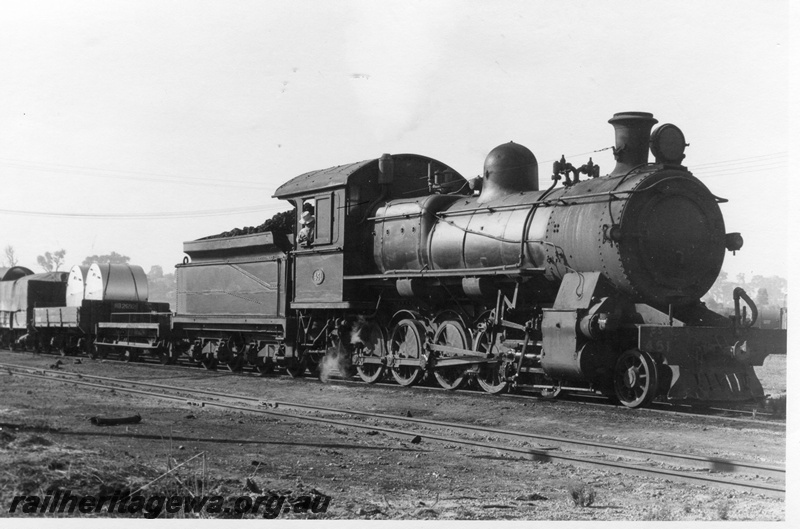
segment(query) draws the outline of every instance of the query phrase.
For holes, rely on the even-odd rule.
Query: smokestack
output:
[[[617,176],[624,175],[637,166],[647,163],[651,127],[658,122],[651,113],[643,112],[625,112],[615,114],[609,121],[615,128],[615,141],[614,156],[617,162],[616,166],[610,176]]]

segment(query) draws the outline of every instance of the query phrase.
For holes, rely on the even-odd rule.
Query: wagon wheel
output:
[[[366,328],[361,330],[359,334],[362,338],[361,355],[365,357],[376,358],[384,358],[387,353],[386,335],[385,332],[380,324],[373,322],[366,324]],[[385,364],[364,364],[357,366],[357,371],[360,378],[367,383],[372,384],[380,381],[385,373]]]
[[[290,357],[286,358],[285,363],[286,361],[285,368],[287,373],[293,378],[298,378],[304,375],[307,365],[306,360],[306,356],[304,355],[299,359],[296,357]]]
[[[419,360],[422,354],[425,333],[422,324],[410,319],[403,319],[394,326],[390,343],[390,353],[400,359],[408,359]],[[411,386],[420,382],[425,373],[421,366],[400,366],[392,367],[391,372],[396,381],[402,386]]]
[[[158,347],[156,350],[156,355],[161,365],[169,365],[171,362],[169,351],[162,347]]]
[[[499,394],[508,390],[509,384],[505,377],[505,372],[506,364],[502,359],[498,359],[495,363],[482,365],[477,376],[477,380],[481,388],[486,392],[492,394]],[[490,339],[490,335],[485,332],[481,332],[476,336],[474,349],[475,351],[484,353],[489,351]]]
[[[124,358],[125,362],[131,363],[134,362],[138,362],[139,360],[139,353],[137,350],[133,349],[126,349],[124,353]]]
[[[434,343],[438,345],[445,345],[449,347],[464,349],[471,349],[470,339],[461,322],[457,320],[445,320],[439,327],[434,336]],[[467,379],[466,374],[470,366],[453,366],[449,367],[436,368],[434,372],[436,379],[441,387],[448,390],[455,390],[463,386]],[[439,358],[448,358],[456,356],[450,353],[441,353]]]
[[[93,358],[105,359],[108,356],[109,348],[102,344],[94,344],[94,348],[95,354]]]
[[[169,365],[175,363],[174,353],[172,348],[170,344],[166,343],[161,343],[156,349],[156,354],[159,360],[162,365]]]
[[[614,370],[614,385],[615,393],[620,402],[627,407],[636,408],[644,406],[650,403],[656,395],[658,388],[658,378],[656,366],[650,355],[634,348],[625,352],[619,357]]]

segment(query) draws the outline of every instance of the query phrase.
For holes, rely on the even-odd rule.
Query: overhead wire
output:
[[[267,189],[267,185],[250,182],[132,171],[112,170],[62,164],[45,164],[37,162],[0,158],[0,165],[56,173],[81,175],[93,177],[106,177],[185,185],[242,187],[256,189]],[[234,208],[170,212],[134,213],[65,213],[41,211],[28,211],[8,209],[0,209],[0,214],[26,216],[84,219],[155,219],[211,217],[260,212],[270,212],[286,208],[282,205],[273,205],[264,204]],[[774,153],[692,165],[690,169],[700,177],[709,178],[781,169],[788,166],[788,152],[783,151]],[[612,149],[611,146],[567,156],[571,158]],[[550,163],[556,160],[538,162],[539,166]]]
[[[218,186],[222,183],[229,187],[233,187],[257,189],[268,189],[272,186],[267,184],[222,178],[208,178],[136,171],[105,169],[82,166],[34,162],[29,161],[0,158],[0,165],[16,168],[56,174],[68,174],[91,177],[125,179],[140,181],[208,186]]]
[[[209,217],[261,212],[266,213],[286,209],[286,205],[280,204],[259,205],[236,208],[174,212],[136,213],[118,213],[114,214],[108,213],[93,214],[89,213],[64,213],[41,211],[25,211],[5,209],[0,209],[0,214],[27,216],[81,219],[156,219]]]

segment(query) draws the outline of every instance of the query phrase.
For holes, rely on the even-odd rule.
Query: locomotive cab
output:
[[[446,174],[446,183],[454,187],[466,187],[466,179],[445,164],[423,156],[410,154],[390,155],[386,154],[379,158],[307,173],[294,178],[277,189],[273,197],[289,201],[295,207],[297,236],[293,251],[294,261],[291,304],[292,309],[373,309],[380,292],[365,289],[349,278],[378,272],[370,251],[374,234],[370,220],[377,210],[393,198],[412,198],[428,196],[430,191],[424,184],[424,180],[434,174]]]

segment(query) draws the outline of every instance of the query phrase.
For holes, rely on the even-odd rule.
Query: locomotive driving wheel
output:
[[[616,396],[623,405],[630,408],[636,408],[644,406],[650,403],[656,395],[658,388],[658,378],[656,365],[651,356],[636,349],[632,349],[625,352],[619,357],[614,370],[614,388]]]
[[[471,345],[469,337],[461,322],[457,320],[445,320],[439,327],[434,336],[434,343],[438,345],[444,345],[455,348],[464,349],[471,349]],[[448,367],[435,368],[434,374],[439,385],[445,389],[450,390],[456,390],[463,386],[467,379],[466,373],[468,372],[470,366],[452,366]],[[451,353],[440,353],[439,358],[450,358],[458,355]]]
[[[383,359],[387,353],[386,334],[381,325],[376,322],[370,322],[358,333],[361,338],[360,354],[366,358],[376,358]],[[370,384],[376,383],[382,379],[385,373],[385,364],[378,364],[370,363],[357,366],[357,371],[360,378],[364,381]]]
[[[506,371],[509,366],[503,358],[499,358],[495,351],[494,357],[495,362],[481,366],[477,376],[478,385],[486,392],[492,394],[499,394],[507,391],[509,387],[509,383],[506,379]],[[491,336],[485,332],[480,332],[476,337],[474,351],[485,353],[489,351]]]
[[[423,351],[425,330],[422,324],[414,320],[408,319],[403,319],[394,326],[390,343],[390,353],[398,360],[414,360],[419,361]],[[391,372],[396,381],[402,386],[411,386],[420,382],[425,374],[422,367],[418,365],[401,365],[392,367]]]

